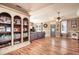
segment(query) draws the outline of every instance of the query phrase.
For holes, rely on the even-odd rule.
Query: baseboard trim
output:
[[[28,41],[26,42],[25,42],[18,44],[11,46],[10,46],[3,48],[0,49],[0,55],[2,55],[7,54],[7,53],[15,50],[21,48],[30,44],[30,42]]]

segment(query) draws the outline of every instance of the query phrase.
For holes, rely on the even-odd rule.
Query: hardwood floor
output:
[[[64,38],[66,39],[63,38],[43,38],[45,39],[41,39],[32,41],[33,42],[29,45],[16,50],[8,53],[5,55],[79,55],[79,40],[69,39]]]

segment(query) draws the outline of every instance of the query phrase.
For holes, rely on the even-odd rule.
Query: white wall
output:
[[[79,9],[78,9],[76,15],[77,13],[78,18],[79,16]]]

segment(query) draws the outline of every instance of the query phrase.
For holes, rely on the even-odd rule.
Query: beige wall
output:
[[[48,24],[48,27],[47,28],[43,28],[46,33],[46,37],[49,37],[50,35],[50,28],[51,24],[55,24],[56,26],[56,36],[59,37],[61,32],[61,24],[56,22],[57,21],[51,21],[47,22],[44,23]],[[77,28],[74,30],[71,26],[71,22],[73,18],[69,18],[71,19],[64,19],[67,20],[68,24],[67,22],[68,29],[67,32],[79,32],[79,19],[77,18],[76,17],[77,21]],[[58,25],[60,26],[57,26]],[[57,31],[57,29],[58,29],[58,30]]]
[[[75,16],[71,16],[70,18],[70,16],[66,17],[61,17],[64,19],[68,21],[68,32],[75,32],[73,31],[78,32],[79,32],[79,19],[77,19],[77,26],[76,30],[73,30],[71,27],[71,21],[74,17],[75,18],[79,17],[79,8],[78,11],[77,11]],[[45,22],[49,25],[48,26],[47,28],[44,28],[45,33],[46,31],[46,36],[50,36],[50,26],[51,24],[55,24],[56,26],[56,30],[59,29],[58,31],[55,31],[59,33],[55,33],[58,35],[56,36],[60,36],[57,34],[60,33],[60,28],[61,30],[60,25],[60,23],[58,28],[57,26],[58,22],[57,24],[56,21],[52,21],[52,20],[48,22]],[[54,20],[55,20],[55,19],[54,18]]]
[[[79,32],[79,19],[78,18],[74,18],[77,19],[77,28],[75,29],[73,29],[71,23],[73,18],[71,19],[66,20],[68,21],[68,32],[75,32],[73,31]]]
[[[48,37],[50,37],[50,27],[52,24],[56,24],[56,22],[54,21],[50,21],[48,22],[44,22],[49,26],[47,28],[43,28],[46,34],[45,36]]]

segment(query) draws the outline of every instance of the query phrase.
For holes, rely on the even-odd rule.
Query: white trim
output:
[[[7,53],[15,50],[21,48],[30,44],[30,42],[28,41],[23,43],[22,43],[11,46],[10,46],[3,48],[0,49],[0,55],[5,54]]]

